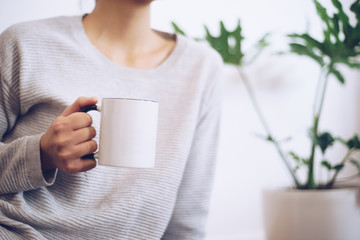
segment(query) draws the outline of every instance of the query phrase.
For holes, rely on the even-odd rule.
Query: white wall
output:
[[[318,33],[320,27],[311,1],[297,0],[184,0],[158,0],[153,3],[153,15],[152,22],[154,27],[166,31],[171,31],[170,21],[175,21],[190,35],[199,37],[203,35],[203,24],[207,24],[215,34],[217,30],[218,22],[221,18],[229,28],[233,27],[240,17],[243,27],[243,32],[246,37],[245,50],[266,32],[273,32],[273,48],[268,50],[261,58],[246,70],[249,77],[255,88],[258,99],[273,131],[279,137],[296,136],[293,142],[286,145],[307,156],[309,144],[304,133],[311,123],[311,110],[315,85],[319,70],[317,65],[309,60],[292,55],[282,56],[271,54],[285,47],[283,35],[287,33],[306,30],[307,24],[313,32]],[[255,137],[253,133],[263,133],[263,129],[254,111],[244,87],[235,70],[227,66],[224,78],[225,83],[223,117],[218,165],[211,202],[211,211],[207,228],[209,240],[256,240],[264,239],[261,211],[261,189],[269,187],[289,186],[290,179],[280,159],[271,145]],[[347,71],[347,87],[342,87],[333,79],[329,88],[322,121],[322,129],[331,129],[335,133],[348,137],[360,127],[358,123],[360,115],[359,106],[359,72]],[[54,16],[79,14],[92,8],[92,0],[31,0],[0,0],[0,32],[15,22]],[[342,152],[341,149],[334,152],[331,158],[336,160]]]

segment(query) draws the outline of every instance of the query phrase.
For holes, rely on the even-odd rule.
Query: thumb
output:
[[[74,103],[65,109],[61,115],[65,117],[71,114],[76,112],[80,112],[83,107],[90,105],[95,105],[98,101],[97,97],[79,97]]]

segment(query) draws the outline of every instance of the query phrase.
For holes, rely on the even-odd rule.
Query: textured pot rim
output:
[[[262,189],[262,192],[284,192],[303,193],[322,193],[339,192],[352,191],[356,191],[360,192],[360,185],[337,185],[333,188],[329,189],[299,189],[288,187],[283,186],[277,187],[266,187]]]

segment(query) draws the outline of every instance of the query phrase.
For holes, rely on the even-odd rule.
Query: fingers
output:
[[[81,111],[81,108],[90,105],[94,105],[97,103],[98,99],[95,97],[79,97],[74,103],[65,109],[61,116],[65,116],[65,117],[73,113],[75,113]]]
[[[74,173],[77,172],[81,172],[89,170],[95,167],[97,162],[93,159],[81,159],[82,156],[95,152],[97,149],[97,143],[93,140],[89,141],[87,141],[74,146],[70,149],[65,149],[61,152],[58,154],[62,157],[61,165],[57,167],[66,172]]]
[[[94,138],[96,135],[96,131],[94,127],[85,127],[87,128],[82,128],[77,130],[72,133],[71,141],[72,141],[71,143],[76,145],[90,140]]]
[[[66,171],[71,172],[80,172],[87,171],[95,167],[97,162],[93,159],[81,159],[82,156],[95,152],[97,149],[97,144],[96,142],[92,140],[93,141],[88,141],[75,146],[74,151],[76,154],[77,159],[74,159],[68,162],[66,166]]]
[[[87,160],[88,159],[84,160],[82,158],[81,162],[82,160],[82,164],[79,169],[79,172],[82,172],[87,171],[91,169],[96,167],[96,161],[91,159]]]
[[[77,112],[69,115],[65,118],[66,123],[69,124],[69,127],[74,130],[75,130],[88,127],[91,126],[92,122],[92,119],[90,115],[86,113],[81,112]]]
[[[66,172],[80,172],[90,170],[96,166],[96,161],[91,159],[81,159],[82,156],[95,152],[97,149],[97,143],[93,139],[97,133],[91,125],[92,123],[92,119],[90,115],[86,113],[80,112],[82,107],[97,104],[97,98],[95,97],[90,98],[84,97],[79,97],[72,105],[65,109],[63,113],[53,121],[46,133],[41,138],[40,144],[42,169],[43,171],[47,171],[51,169],[58,168]]]
[[[62,161],[66,162],[67,160],[71,161],[75,159],[80,158],[85,155],[95,152],[97,150],[97,146],[96,141],[92,140],[75,145],[69,146],[63,146],[59,145],[56,150],[58,155]]]
[[[74,160],[63,166],[65,167],[61,170],[71,173],[74,173],[87,171],[91,169],[96,167],[96,161],[92,159],[78,159]]]
[[[91,140],[79,144],[75,146],[73,151],[74,153],[74,157],[76,158],[80,158],[85,155],[93,153],[97,150],[97,145],[96,141],[92,140]]]
[[[55,132],[58,133],[66,133],[79,129],[89,127],[92,125],[92,119],[90,115],[86,113],[77,112],[70,115],[66,117],[61,116],[57,118],[53,121],[52,126],[53,127]]]

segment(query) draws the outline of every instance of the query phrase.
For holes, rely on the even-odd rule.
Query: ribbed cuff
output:
[[[40,142],[41,134],[33,136],[28,136],[25,154],[25,164],[27,176],[27,179],[34,189],[45,186],[51,186],[55,181],[57,173],[57,169],[51,170],[44,173],[42,172],[41,163],[40,146]]]

